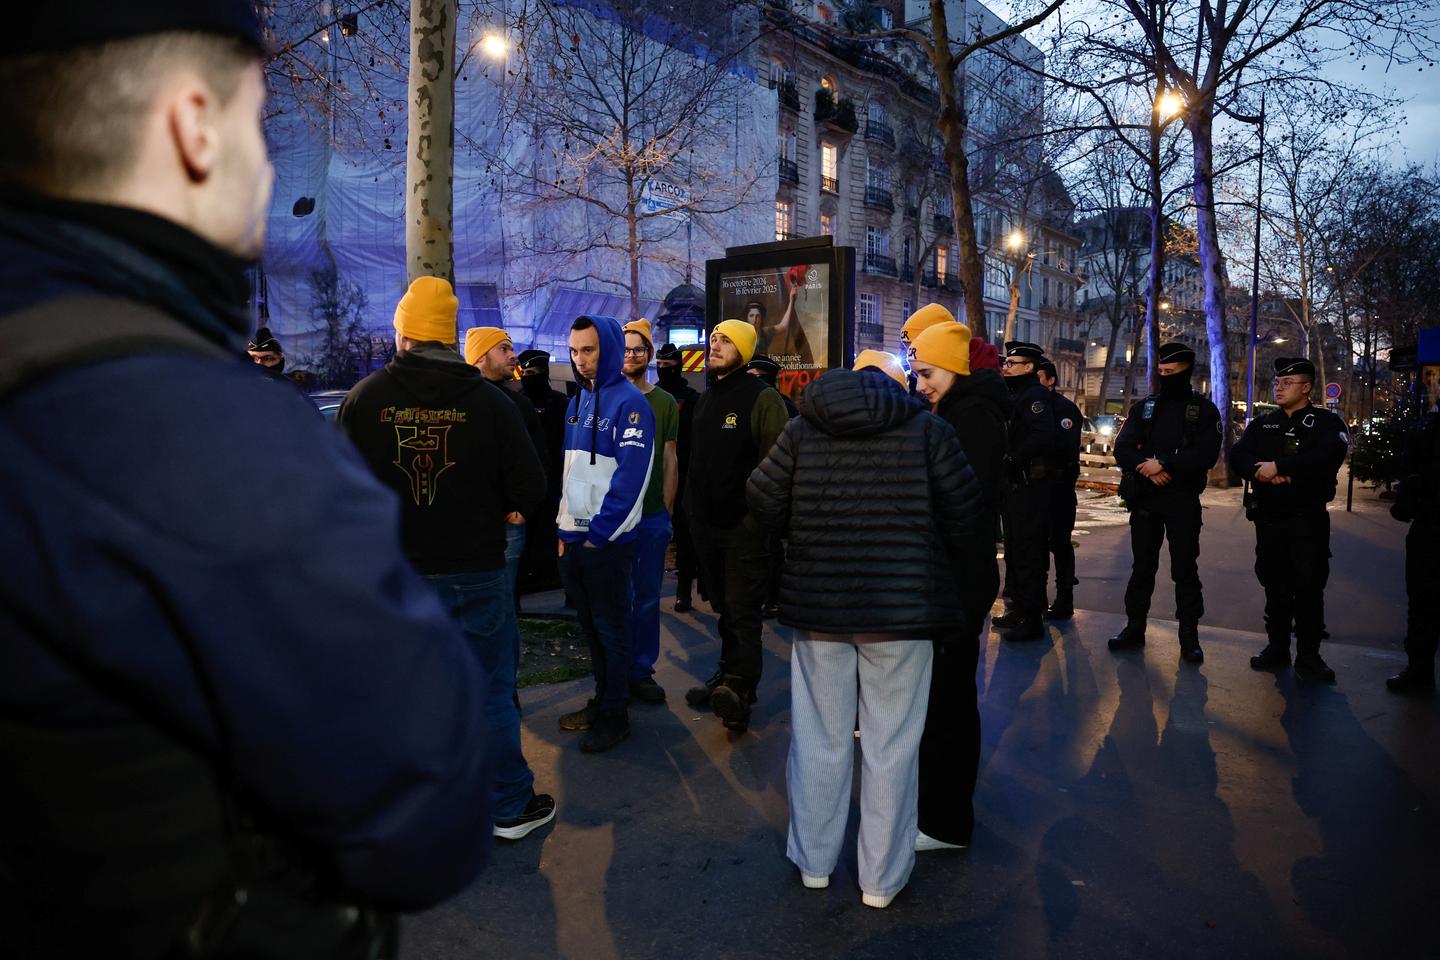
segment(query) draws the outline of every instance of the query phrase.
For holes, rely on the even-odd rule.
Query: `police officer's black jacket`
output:
[[[1135,405],[1115,442],[1115,459],[1120,468],[1133,476],[1134,491],[1130,506],[1161,513],[1191,503],[1206,487],[1209,471],[1218,460],[1222,438],[1219,411],[1212,402],[1191,389],[1188,379]],[[1140,464],[1153,457],[1171,475],[1171,482],[1161,487],[1136,472]]]
[[[1007,424],[1011,410],[1011,399],[1002,377],[993,370],[983,368],[956,378],[954,385],[940,400],[935,412],[954,428],[963,451],[983,489],[988,508],[997,515],[1003,504],[1003,470],[1006,451]]]
[[[768,456],[750,476],[747,491],[751,513],[763,526],[789,537],[779,594],[781,623],[824,633],[884,633],[945,640],[967,622],[961,593],[971,557],[983,549],[994,555],[982,492],[952,429],[883,374],[837,370],[823,374],[801,397],[801,417],[791,420]]]
[[[1009,426],[1009,455],[1012,479],[1027,477],[1034,479],[1054,478],[1059,469],[1056,456],[1056,428],[1052,392],[1041,384],[1034,373],[1005,379],[1014,399],[1013,413]]]
[[[1262,515],[1293,516],[1323,509],[1336,493],[1336,475],[1348,452],[1349,436],[1346,425],[1339,416],[1323,408],[1307,405],[1288,415],[1280,409],[1254,419],[1231,451],[1230,467],[1245,480],[1253,480],[1258,463],[1273,461],[1280,475],[1291,478],[1287,484],[1256,483],[1253,488],[1257,506]]]
[[[1078,479],[1083,415],[1077,406],[1068,397],[1052,390],[1053,414],[1056,426],[1056,465],[1067,479]]]
[[[1397,487],[1395,501],[1390,513],[1396,518],[1406,522],[1416,520],[1431,524],[1440,523],[1440,414],[1430,413],[1423,415],[1416,427],[1407,437],[1402,454],[1402,478]]]

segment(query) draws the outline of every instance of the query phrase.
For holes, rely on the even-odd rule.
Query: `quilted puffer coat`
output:
[[[874,372],[837,370],[826,373],[807,388],[800,401],[801,417],[791,420],[770,453],[750,476],[746,490],[751,512],[761,524],[789,538],[779,593],[781,623],[824,633],[886,633],[942,641],[967,623],[960,586],[966,564],[988,536],[982,490],[961,449],[953,428],[908,396],[889,377]]]

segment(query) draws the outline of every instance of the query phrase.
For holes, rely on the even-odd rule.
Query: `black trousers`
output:
[[[1330,524],[1328,514],[1323,509],[1296,516],[1257,516],[1256,521],[1256,556],[1255,571],[1265,593],[1265,616],[1267,637],[1272,645],[1288,649],[1292,625],[1298,652],[1317,652],[1324,633],[1324,589],[1328,580],[1330,552],[1329,547]]]
[[[719,614],[718,627],[721,639],[720,670],[722,674],[739,678],[743,687],[753,692],[760,679],[762,666],[762,623],[761,608],[764,602],[769,568],[769,541],[748,515],[742,522],[733,527],[718,527],[697,521],[691,524],[699,566],[708,589],[710,602]]]
[[[1435,657],[1440,636],[1440,590],[1437,586],[1435,575],[1435,551],[1440,532],[1440,521],[1416,520],[1411,525],[1405,540],[1406,552],[1405,573],[1408,605],[1407,620],[1406,652],[1412,662],[1423,662]]]
[[[1132,621],[1144,621],[1150,609],[1162,542],[1169,541],[1171,576],[1175,585],[1176,619],[1182,622],[1198,622],[1204,612],[1202,585],[1198,572],[1199,538],[1202,524],[1199,497],[1173,511],[1157,514],[1141,508],[1133,509],[1130,516],[1132,555],[1132,571],[1124,597],[1126,617]]]
[[[694,582],[700,575],[699,568],[690,521],[684,507],[683,498],[677,497],[674,513],[672,518],[673,538],[675,546],[677,586],[676,597],[690,599]],[[703,577],[699,577],[701,594],[708,594]]]
[[[1050,514],[1047,522],[1048,548],[1054,559],[1056,598],[1072,596],[1075,583],[1075,551],[1072,538],[1077,513],[1077,497],[1073,479],[1060,479],[1051,484]]]
[[[981,750],[981,731],[976,682],[979,646],[978,636],[966,635],[935,644],[930,689],[930,699],[919,751],[918,830],[933,838],[952,844],[969,845],[974,827],[973,799]]]
[[[1046,606],[1046,585],[1049,563],[1049,519],[1053,483],[1049,481],[1032,481],[1026,484],[1012,484],[1006,494],[1005,552],[1006,582],[1013,605],[1026,616],[1040,617]]]

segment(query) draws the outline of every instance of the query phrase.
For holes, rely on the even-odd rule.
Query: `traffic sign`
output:
[[[1327,400],[1338,400],[1342,394],[1342,389],[1340,384],[1335,382],[1326,383],[1325,392],[1325,396]]]

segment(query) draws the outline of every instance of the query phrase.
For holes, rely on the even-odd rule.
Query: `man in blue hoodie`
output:
[[[623,376],[624,337],[620,323],[613,318],[581,316],[575,320],[568,340],[572,362],[579,385],[567,418],[561,504],[557,521],[562,548],[562,573],[590,645],[596,692],[583,708],[560,718],[561,729],[588,732],[580,747],[585,752],[603,752],[623,741],[629,734],[628,711],[631,658],[628,621],[632,607],[631,569],[635,556],[636,530],[641,520],[652,463],[655,428],[654,414],[643,394]]]

